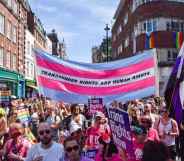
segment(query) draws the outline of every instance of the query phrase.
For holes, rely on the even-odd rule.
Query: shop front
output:
[[[18,98],[26,97],[25,96],[25,80],[23,76],[16,72],[11,71],[3,68],[0,68],[0,92],[2,91],[4,92],[5,88],[8,92],[9,91],[11,96],[13,95],[17,97]]]
[[[36,80],[32,80],[26,79],[26,97],[29,98],[36,97],[38,93],[38,88],[37,87]]]

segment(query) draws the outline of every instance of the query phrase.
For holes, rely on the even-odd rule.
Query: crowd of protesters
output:
[[[0,161],[82,161],[129,161],[125,150],[119,148],[114,144],[112,134],[108,123],[107,110],[108,107],[104,107],[104,112],[97,112],[91,116],[88,106],[76,104],[67,104],[63,102],[55,102],[47,98],[39,97],[38,98],[20,99],[15,99],[11,101],[11,107],[0,107]],[[131,101],[123,104],[115,101],[110,105],[114,108],[119,108],[128,112],[133,136],[133,145],[135,159],[133,161],[165,161],[176,160],[181,157],[181,161],[184,161],[184,123],[178,125],[176,121],[170,117],[170,110],[166,105],[163,98],[158,97],[156,98],[152,97],[147,99]],[[29,118],[27,122],[18,117],[18,109],[20,106],[29,111]],[[87,151],[93,151],[95,155],[89,158],[85,155]]]

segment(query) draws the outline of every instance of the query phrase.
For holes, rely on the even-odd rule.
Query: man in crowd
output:
[[[38,134],[40,141],[40,143],[36,144],[31,148],[25,161],[64,161],[64,149],[62,145],[57,143],[53,141],[51,130],[52,132],[52,130],[49,124],[44,122],[45,123],[40,123],[39,127],[38,128]]]
[[[54,110],[54,108],[52,102],[50,100],[46,100],[46,106],[47,104],[46,109],[46,114],[45,112],[46,117],[46,119],[45,117],[47,123],[51,126],[52,130],[52,133],[54,141],[58,142],[59,138],[59,127],[61,120],[59,116],[57,115],[56,114]]]
[[[65,152],[66,156],[65,161],[92,161],[91,159],[81,156],[81,152],[80,154],[81,148],[78,142],[72,137],[70,137],[66,139],[64,143]]]

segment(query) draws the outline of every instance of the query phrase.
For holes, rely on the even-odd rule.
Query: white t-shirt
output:
[[[41,147],[41,143],[36,144],[30,149],[26,158],[25,161],[31,161],[35,159],[35,158],[39,156],[43,156],[43,161],[64,161],[64,150],[63,145],[59,144],[55,142],[53,142],[52,146],[48,149],[44,149]]]
[[[79,126],[82,130],[83,128],[83,126],[85,122],[85,117],[81,114],[79,115],[80,119],[78,124],[72,117],[70,124],[70,129],[75,126]]]

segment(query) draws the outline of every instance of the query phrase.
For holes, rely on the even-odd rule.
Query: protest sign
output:
[[[19,106],[17,109],[17,118],[23,123],[27,125],[28,125],[29,119],[30,121],[29,109],[24,107],[25,106]]]
[[[90,112],[90,114],[95,114],[97,112],[103,112],[103,99],[101,98],[92,98],[88,100],[88,104]]]
[[[84,151],[82,152],[82,156],[89,158],[94,159],[97,153],[97,150],[95,149],[91,150]]]
[[[128,160],[133,160],[134,156],[134,154],[132,138],[130,125],[128,113],[117,108],[110,108],[112,107],[108,108],[108,114],[109,122],[113,138],[115,144],[121,149],[125,150],[128,156]]]

